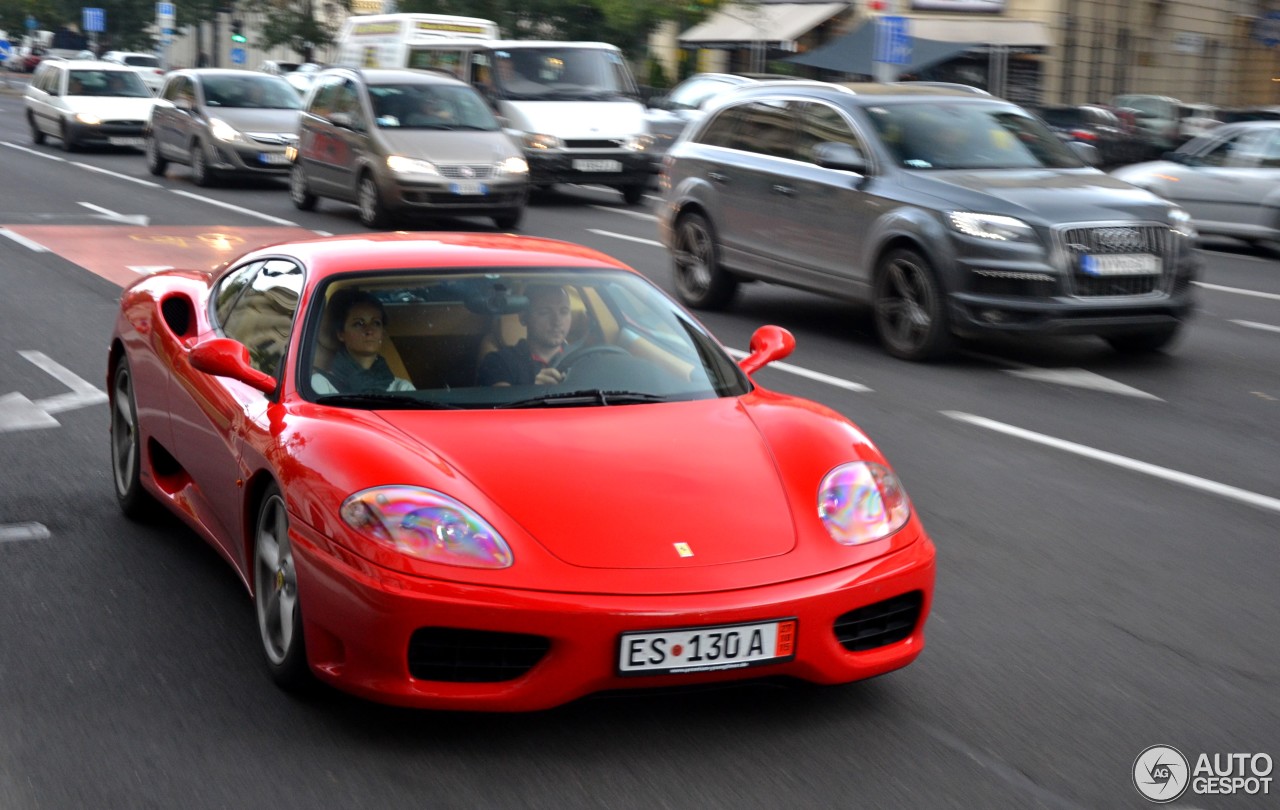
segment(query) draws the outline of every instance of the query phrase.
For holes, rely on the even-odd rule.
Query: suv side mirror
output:
[[[847,171],[862,174],[866,172],[868,164],[865,158],[859,151],[849,144],[841,142],[824,142],[816,145],[813,149],[813,156],[816,164],[825,168]]]

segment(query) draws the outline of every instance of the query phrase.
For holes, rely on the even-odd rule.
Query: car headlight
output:
[[[509,157],[501,162],[498,166],[498,173],[510,175],[527,174],[529,170],[527,162],[522,157]]]
[[[473,568],[501,569],[511,566],[514,560],[511,550],[499,533],[473,511],[455,499],[430,489],[408,486],[383,486],[367,489],[349,496],[342,504],[340,514],[344,521],[363,536],[381,545],[410,557],[434,563]]]
[[[397,155],[391,155],[386,158],[386,164],[389,169],[398,174],[407,175],[427,175],[438,176],[439,172],[434,164],[429,161]]]
[[[100,124],[101,120],[98,116],[83,112],[75,114],[75,118],[78,122],[86,125],[95,126]]]
[[[1171,208],[1168,215],[1171,230],[1182,237],[1194,239],[1198,237],[1198,233],[1193,223],[1190,215],[1184,210],[1180,208]]]
[[[954,229],[969,236],[1000,241],[1033,241],[1035,232],[1028,224],[1016,218],[998,215],[967,212],[949,212],[948,221]]]
[[[880,463],[858,461],[841,465],[832,470],[824,477],[818,492],[818,513],[831,537],[841,545],[859,545],[887,538],[905,525],[910,515],[910,503],[895,473]]]
[[[651,136],[644,134],[633,136],[626,141],[623,148],[629,151],[638,152],[643,152],[649,149],[654,140]]]
[[[529,149],[536,150],[556,150],[563,149],[564,145],[562,140],[558,137],[553,135],[540,133],[524,133],[523,138],[524,146]]]
[[[218,118],[211,118],[209,122],[210,133],[219,140],[226,142],[244,141],[244,138],[241,133],[228,123]]]

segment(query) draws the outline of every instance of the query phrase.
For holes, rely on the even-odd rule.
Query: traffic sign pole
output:
[[[170,50],[172,44],[174,31],[176,27],[176,4],[171,2],[158,2],[155,4],[156,16],[155,26],[159,33],[160,53],[161,62],[166,69],[171,67]]]

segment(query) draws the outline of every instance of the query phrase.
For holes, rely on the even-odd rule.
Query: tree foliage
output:
[[[283,44],[302,57],[303,61],[312,61],[314,49],[333,42],[342,21],[351,9],[351,0],[269,0],[269,2],[252,4],[258,9],[251,16],[256,16],[258,24],[252,27],[258,32],[256,45],[264,50]]]

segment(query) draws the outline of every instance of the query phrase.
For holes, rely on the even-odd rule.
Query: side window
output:
[[[334,112],[341,112],[346,113],[351,117],[353,125],[358,129],[363,126],[364,116],[361,109],[357,87],[353,81],[347,80],[338,88],[334,104]]]
[[[1229,138],[1217,144],[1207,152],[1201,155],[1201,159],[1204,165],[1215,167],[1237,167],[1253,165],[1248,156],[1250,143],[1256,139],[1252,137],[1253,133],[1246,132]]]
[[[736,147],[746,151],[775,157],[796,158],[797,134],[796,123],[789,109],[791,105],[786,102],[753,102],[742,105],[743,117],[742,124],[736,132]]]
[[[800,131],[797,150],[799,159],[812,162],[813,158],[812,149],[820,143],[831,142],[845,143],[854,148],[865,160],[867,156],[867,151],[861,141],[837,109],[824,104],[814,103],[803,103],[800,110]]]
[[[254,262],[243,266],[223,276],[217,284],[213,297],[213,320],[216,324],[220,325],[225,323],[233,306],[256,272],[261,266],[263,262]]]
[[[176,100],[178,93],[178,89],[182,79],[181,77],[172,77],[166,82],[161,91],[160,98],[172,103]]]
[[[304,280],[301,268],[290,261],[278,259],[264,261],[233,305],[221,327],[225,335],[248,346],[251,363],[255,369],[277,377],[286,352]]]
[[[309,112],[324,119],[334,111],[334,104],[338,90],[342,82],[341,77],[325,77],[321,82],[311,100]]]
[[[731,148],[736,148],[736,138],[735,133],[742,121],[743,116],[741,105],[718,111],[696,139],[699,142],[707,145]]]

